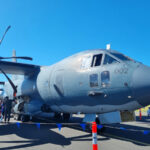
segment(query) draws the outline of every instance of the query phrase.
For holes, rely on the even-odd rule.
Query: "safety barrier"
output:
[[[59,131],[61,131],[62,127],[65,126],[78,126],[82,127],[83,131],[86,131],[87,125],[91,125],[90,126],[92,125],[92,136],[93,150],[98,150],[97,137],[97,130],[101,130],[103,127],[103,125],[97,124],[96,123],[96,122],[91,123],[93,124],[89,123],[49,123],[52,125],[56,125]],[[105,125],[105,127],[117,129],[119,129],[123,131],[129,131],[136,132],[140,132],[145,135],[146,135],[150,134],[150,130],[143,130],[129,129],[122,126],[123,127],[119,127],[113,126]],[[32,124],[36,125],[37,129],[40,130],[42,124],[40,123],[34,123]],[[16,121],[16,125],[18,129],[21,129],[21,124],[23,123],[17,122]],[[88,129],[89,131],[89,128]]]
[[[56,125],[59,131],[61,131],[62,127],[65,126],[78,126],[82,127],[83,131],[85,131],[87,126],[88,125],[92,125],[89,123],[49,123],[52,125]],[[150,134],[150,130],[142,130],[130,129],[123,127],[117,127],[105,125],[105,127],[116,129],[121,129],[119,130],[127,131],[140,132],[144,134]],[[97,130],[101,130],[104,126],[99,124],[96,124],[96,126]],[[41,129],[40,128],[42,124],[40,123],[34,123],[32,124],[36,125],[37,129]],[[21,129],[21,124],[23,123],[17,122],[16,121],[16,125],[18,129]],[[96,130],[91,130],[94,131]],[[94,126],[95,128],[95,125]]]

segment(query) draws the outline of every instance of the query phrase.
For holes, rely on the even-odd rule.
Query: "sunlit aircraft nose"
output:
[[[134,96],[139,103],[143,106],[149,105],[150,103],[150,67],[148,67],[144,65],[140,65],[134,72],[133,75],[133,88]]]

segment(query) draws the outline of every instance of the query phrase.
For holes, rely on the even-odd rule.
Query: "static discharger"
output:
[[[111,49],[111,45],[109,44],[106,45],[106,50],[110,50]]]

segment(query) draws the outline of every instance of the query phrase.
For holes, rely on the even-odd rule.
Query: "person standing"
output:
[[[6,96],[4,100],[4,120],[6,124],[6,120],[9,124],[11,112],[12,104],[12,100],[8,98],[10,97]]]
[[[147,113],[148,117],[150,116],[150,108],[149,106]]]
[[[2,100],[0,100],[0,123],[2,120]]]
[[[4,114],[4,107],[3,100],[0,100],[0,122],[2,122]]]

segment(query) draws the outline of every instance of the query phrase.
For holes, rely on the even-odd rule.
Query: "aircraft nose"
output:
[[[133,79],[132,80],[133,84],[133,88],[134,96],[137,100],[142,106],[145,106],[150,104],[150,67],[143,65],[141,65],[134,71],[133,75]]]

